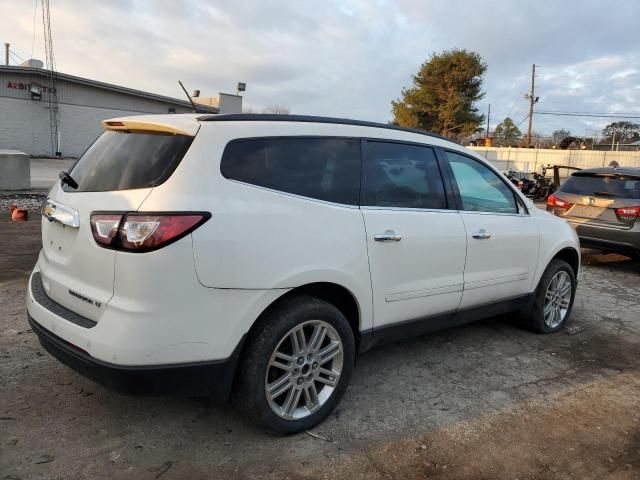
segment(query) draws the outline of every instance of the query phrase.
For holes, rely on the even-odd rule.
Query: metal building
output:
[[[67,157],[79,157],[102,131],[100,121],[107,118],[154,113],[188,113],[194,110],[188,101],[150,93],[56,72],[53,81],[50,71],[41,68],[42,62],[31,60],[20,66],[0,66],[0,149],[20,150],[33,156],[48,156],[59,155]],[[199,105],[197,110],[208,113],[241,113],[241,98],[233,98],[229,106],[223,105],[228,95],[220,95],[219,106]]]

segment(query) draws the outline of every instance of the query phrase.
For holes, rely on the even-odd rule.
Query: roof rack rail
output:
[[[330,117],[300,115],[280,114],[260,114],[249,113],[245,114],[213,114],[200,116],[196,120],[209,122],[212,121],[258,121],[322,123],[360,126],[380,128],[399,131],[414,133],[441,139],[459,144],[459,143],[441,135],[427,131],[418,129],[402,127],[395,125],[366,121],[349,119]]]

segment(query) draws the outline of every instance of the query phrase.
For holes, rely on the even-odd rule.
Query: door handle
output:
[[[387,230],[382,234],[375,234],[374,236],[374,240],[380,242],[396,241],[396,242],[401,240],[401,235],[397,234],[392,230]]]
[[[491,238],[491,234],[484,229],[480,229],[479,231],[472,233],[472,237],[475,239],[487,239]]]

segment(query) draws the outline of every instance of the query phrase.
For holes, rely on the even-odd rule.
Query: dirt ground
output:
[[[277,479],[612,479],[640,479],[640,264],[619,256],[586,254],[573,316],[567,331],[553,335],[535,335],[519,328],[512,318],[501,317],[375,349],[360,358],[345,398],[330,418],[311,432],[287,437],[270,436],[249,423],[230,405],[218,406],[201,399],[170,397],[133,397],[112,393],[84,378],[57,362],[41,348],[26,322],[24,289],[39,248],[39,221],[12,223],[0,216],[0,474],[1,479]]]

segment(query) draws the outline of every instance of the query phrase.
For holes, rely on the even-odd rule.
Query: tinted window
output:
[[[261,138],[233,141],[226,146],[221,162],[221,172],[227,178],[280,191],[332,202],[354,205],[358,204],[360,184],[360,141],[353,139],[325,138]]]
[[[367,145],[367,150],[365,172],[365,205],[378,206],[412,208],[443,209],[447,208],[442,179],[434,153],[431,148],[397,143],[377,142],[369,141]]]
[[[591,196],[600,196],[613,197],[625,199],[640,199],[640,177],[611,174],[584,174],[578,173],[571,176],[565,181],[559,191],[570,193]]]
[[[180,135],[129,133],[107,131],[100,136],[72,168],[70,174],[80,187],[72,189],[65,184],[63,188],[68,191],[108,191],[144,188],[156,186],[165,181],[175,169],[191,144],[192,137]]]
[[[508,186],[491,170],[479,162],[468,157],[447,151],[446,155],[454,175],[462,201],[462,209],[468,211],[480,211],[502,213],[518,213],[514,194]]]

